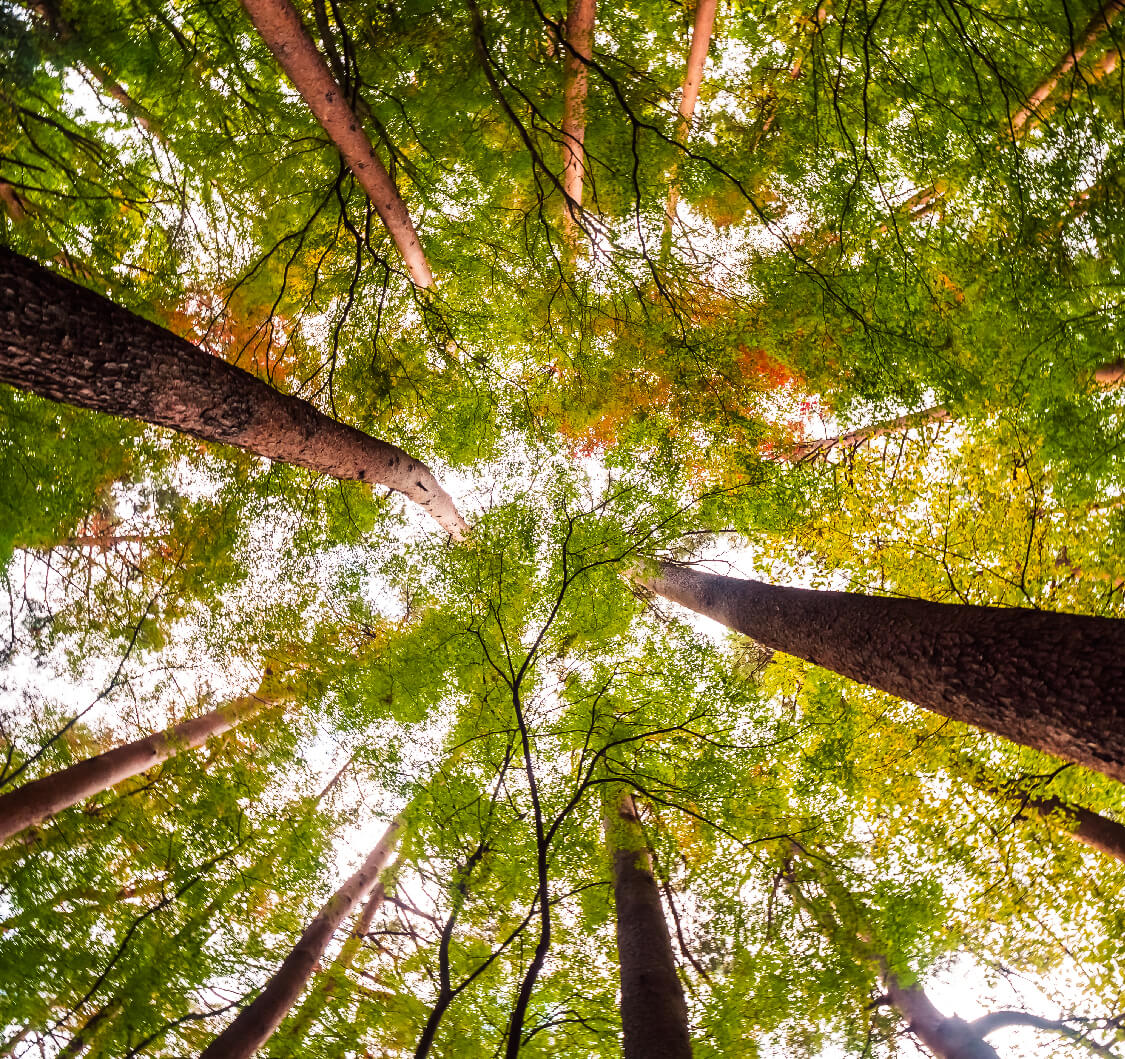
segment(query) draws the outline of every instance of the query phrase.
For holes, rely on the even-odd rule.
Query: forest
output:
[[[995,1059],[1125,1055],[1125,0],[47,0],[0,0],[0,1059],[343,1059]]]

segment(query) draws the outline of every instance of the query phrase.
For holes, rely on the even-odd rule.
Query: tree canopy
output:
[[[0,0],[0,716],[0,970],[0,1057],[49,1056],[493,1057],[1125,1056],[1125,394],[1125,91],[1121,0],[964,0],[435,3],[430,0]],[[675,571],[775,585],[770,622],[723,627],[671,601]],[[863,600],[815,625],[787,606],[797,588],[820,601]],[[933,686],[905,701],[888,693],[889,655]],[[949,623],[900,624],[908,599],[941,605]],[[1004,705],[951,690],[968,668]],[[835,664],[844,634],[862,645],[867,669]],[[723,620],[723,582],[712,577],[704,611]]]

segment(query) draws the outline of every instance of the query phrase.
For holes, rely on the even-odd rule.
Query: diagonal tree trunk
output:
[[[1029,94],[1025,103],[1011,118],[1011,128],[1018,133],[1025,126],[1067,73],[1076,67],[1089,50],[1099,41],[1125,9],[1125,0],[1106,0],[1084,28],[1072,42],[1070,48],[1055,65],[1050,72]]]
[[[343,883],[307,927],[290,953],[257,997],[201,1054],[200,1059],[249,1059],[271,1036],[304,990],[341,922],[375,885],[397,842],[404,825],[402,818],[396,817],[358,870]]]
[[[380,484],[400,492],[423,508],[458,540],[468,529],[450,498],[427,467],[396,447],[329,418],[306,401],[277,391],[254,376],[4,247],[0,247],[0,381],[60,402],[140,420],[207,440],[237,446],[260,455],[342,479]]]
[[[958,1017],[947,1017],[936,1007],[922,988],[918,984],[905,985],[894,975],[887,971],[885,961],[881,961],[887,999],[915,1035],[937,1059],[999,1059],[998,1054],[969,1023]]]
[[[288,693],[267,689],[265,682],[257,692],[234,700],[204,715],[175,725],[161,732],[124,745],[23,785],[0,797],[0,845],[27,828],[40,823],[92,796],[143,772],[185,750],[201,746],[209,739],[230,730],[263,708],[281,701]]]
[[[654,568],[633,570],[634,580],[654,592],[729,626],[770,648],[796,656],[949,717],[1125,780],[1125,620],[1017,609],[942,604],[922,600],[781,587],[696,571],[663,561]]]
[[[243,6],[262,38],[359,181],[402,256],[415,286],[424,288],[432,286],[434,279],[411,219],[398,191],[324,59],[320,54],[290,0],[242,0]]]
[[[689,52],[681,94],[675,138],[679,143],[686,143],[689,137],[714,27],[717,4],[717,0],[698,0],[695,15]],[[661,261],[666,260],[671,247],[672,230],[679,198],[678,155],[671,171],[661,248]]]
[[[564,73],[564,109],[562,125],[563,175],[563,187],[566,198],[564,205],[564,221],[570,243],[575,239],[575,228],[582,206],[586,156],[584,146],[586,127],[586,104],[588,84],[588,61],[592,58],[596,5],[596,0],[568,0]]]
[[[612,857],[621,989],[621,1008],[625,1059],[690,1059],[692,1054],[686,1004],[681,983],[676,970],[668,928],[652,866],[652,858],[638,818],[633,796],[623,787],[606,807],[605,826],[607,849]]]

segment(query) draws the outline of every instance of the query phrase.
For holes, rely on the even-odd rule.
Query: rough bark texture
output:
[[[564,112],[562,124],[563,174],[563,185],[568,201],[564,206],[565,216],[569,220],[582,204],[585,167],[584,139],[586,128],[586,103],[588,83],[587,61],[591,60],[596,8],[596,0],[568,0],[566,27],[566,49],[564,73]]]
[[[884,978],[888,999],[921,1042],[939,1059],[1000,1059],[995,1050],[962,1018],[945,1016],[936,1008],[922,989],[916,985],[903,986],[893,974],[885,974]]]
[[[0,845],[23,831],[92,796],[169,759],[180,751],[200,746],[213,736],[224,733],[264,707],[278,701],[278,696],[264,690],[242,697],[202,716],[175,725],[161,732],[116,748],[24,785],[0,797]]]
[[[1018,132],[1024,127],[1057,86],[1062,78],[1075,67],[1125,9],[1125,0],[1108,0],[1092,17],[1084,29],[1075,37],[1069,50],[1029,95],[1026,102],[1011,119],[1012,128]]]
[[[675,965],[667,923],[652,868],[651,856],[643,835],[632,796],[624,790],[606,810],[607,846],[612,857],[621,989],[621,1006],[625,1059],[690,1059],[691,1052],[686,1003]]]
[[[1125,620],[1013,609],[943,604],[927,601],[779,587],[660,563],[656,571],[634,570],[633,577],[649,589],[749,636],[765,646],[799,657],[947,716],[1125,780]]]
[[[696,8],[691,41],[679,106],[679,117],[675,139],[685,144],[689,136],[714,27],[717,0],[699,0]],[[670,175],[669,193],[666,208],[662,256],[666,256],[670,246],[671,232],[678,204],[679,188],[677,176],[678,166],[674,165]]]
[[[403,828],[402,820],[396,818],[360,867],[332,896],[308,926],[289,955],[258,996],[201,1054],[200,1059],[249,1059],[271,1036],[305,988],[325,950],[342,921],[373,887],[386,864]]]
[[[329,418],[305,401],[283,394],[238,368],[6,248],[0,247],[0,381],[57,401],[141,420],[207,440],[237,446],[268,458],[301,466],[336,478],[385,485],[418,503],[457,539],[468,529],[453,503],[426,466],[396,447]]]
[[[413,223],[393,181],[377,155],[360,122],[289,0],[242,0],[243,6],[268,47],[305,101],[360,183],[403,257],[413,282],[421,288],[433,285],[433,275],[420,244]]]

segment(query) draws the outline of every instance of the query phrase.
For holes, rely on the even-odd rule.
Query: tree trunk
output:
[[[426,288],[434,284],[433,276],[409,214],[393,181],[377,155],[370,141],[290,0],[242,0],[243,6],[263,39],[363,188],[398,249],[416,286]]]
[[[1082,32],[1073,40],[1070,48],[1049,73],[1029,95],[1024,105],[1011,118],[1011,128],[1018,133],[1028,122],[1066,74],[1077,66],[1089,49],[1093,47],[1125,9],[1125,0],[1107,0],[1092,17]]]
[[[999,1059],[998,1054],[966,1021],[958,1017],[948,1017],[942,1014],[918,985],[903,986],[893,974],[884,972],[884,980],[888,999],[915,1035],[937,1059]]]
[[[375,916],[383,905],[386,895],[384,883],[377,882],[345,942],[322,979],[314,988],[293,1016],[290,1024],[284,1030],[290,1037],[299,1040],[303,1038],[309,1025],[327,1005],[359,952],[370,929]]]
[[[306,401],[280,392],[238,368],[6,248],[0,247],[0,381],[60,402],[141,420],[207,440],[241,447],[256,454],[339,478],[384,485],[417,502],[456,539],[468,529],[450,498],[426,466],[402,450],[329,418]]]
[[[563,176],[563,187],[566,197],[564,205],[564,221],[572,241],[574,236],[574,227],[582,206],[585,165],[584,141],[586,126],[586,104],[588,81],[587,63],[592,57],[596,4],[596,0],[568,0],[564,78],[564,111],[562,124]]]
[[[275,692],[267,692],[264,687],[256,692],[234,700],[205,715],[182,722],[156,734],[129,743],[23,785],[0,797],[0,845],[27,828],[40,823],[92,796],[110,788],[167,760],[183,750],[196,748],[212,737],[226,732],[266,706],[280,701],[282,696]]]
[[[606,806],[605,828],[608,851],[612,857],[621,989],[621,1007],[625,1059],[691,1059],[691,1045],[683,989],[676,970],[667,923],[652,868],[652,862],[631,794],[623,788],[613,804]]]
[[[1125,780],[1125,620],[1015,609],[945,604],[919,600],[780,587],[701,572],[664,562],[653,572],[637,568],[631,574],[640,585],[747,635],[767,647],[801,658],[949,717]]]
[[[698,0],[693,26],[692,36],[682,89],[675,139],[681,143],[686,143],[689,137],[714,27],[717,0]],[[671,247],[672,227],[675,219],[679,193],[677,156],[669,176],[669,188],[661,250],[661,260],[666,259]]]
[[[395,818],[359,869],[343,883],[308,926],[288,956],[254,1001],[204,1050],[199,1059],[249,1059],[271,1036],[305,988],[325,950],[342,921],[373,887],[386,864],[404,826],[401,818]]]
[[[825,456],[837,447],[857,447],[876,437],[907,430],[934,422],[947,422],[952,418],[945,408],[939,406],[908,414],[885,422],[854,430],[844,434],[829,438],[805,442],[795,445],[789,453],[789,458],[797,461],[816,456]]]

